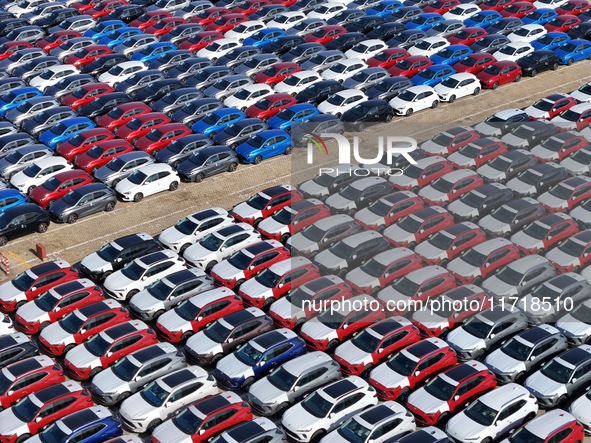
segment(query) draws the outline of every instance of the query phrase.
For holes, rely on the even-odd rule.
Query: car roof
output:
[[[501,247],[506,246],[512,245],[514,244],[507,239],[503,238],[493,238],[477,245],[472,248],[483,254],[487,255]]]
[[[523,273],[527,271],[536,266],[543,264],[549,264],[549,261],[545,257],[536,254],[523,257],[511,262],[506,266],[518,272]]]
[[[293,375],[298,376],[304,372],[304,371],[317,366],[324,366],[333,362],[332,358],[323,352],[315,351],[300,356],[286,362],[282,366],[286,371]]]
[[[233,328],[244,323],[249,320],[263,316],[265,316],[264,312],[257,308],[252,307],[242,310],[236,311],[226,316],[219,320],[224,322]]]
[[[483,395],[480,399],[481,402],[490,407],[498,411],[507,403],[517,398],[530,395],[529,391],[524,387],[514,383],[510,383],[499,387]]]
[[[532,327],[516,335],[515,338],[518,341],[533,345],[535,345],[543,341],[547,338],[551,336],[559,333],[558,329],[550,325],[543,324],[541,325]]]

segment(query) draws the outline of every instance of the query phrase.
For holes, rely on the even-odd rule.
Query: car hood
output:
[[[314,260],[317,264],[326,268],[331,269],[339,269],[346,268],[348,264],[346,259],[341,258],[332,253],[330,250],[324,250],[317,255]]]
[[[40,335],[46,342],[50,344],[67,343],[74,343],[74,339],[71,334],[63,329],[59,323],[52,323],[45,328],[41,331]]]
[[[427,328],[431,330],[439,329],[443,329],[449,327],[449,322],[446,318],[441,317],[434,313],[432,313],[428,310],[418,310],[413,315],[413,320],[421,324]]]
[[[355,214],[355,219],[364,224],[369,225],[380,225],[385,224],[385,218],[377,215],[369,210],[368,208],[364,208]]]
[[[380,284],[379,278],[372,276],[360,268],[355,268],[346,275],[347,281],[360,288],[372,287],[371,288],[379,286]]]
[[[0,414],[0,434],[4,436],[17,435],[23,435],[30,432],[27,424],[23,422],[16,416],[11,408],[3,410]]]
[[[467,205],[460,200],[457,200],[451,203],[447,206],[448,211],[455,215],[457,215],[464,218],[468,218],[475,217],[479,215],[478,209]]]
[[[402,187],[404,188],[408,187],[409,188],[413,187],[418,186],[418,180],[405,175],[399,175],[391,178],[390,177],[390,182],[396,186]]]
[[[446,427],[446,432],[454,438],[460,441],[464,441],[479,440],[479,436],[489,428],[472,420],[467,418],[462,410],[461,413],[451,418]]]
[[[222,345],[210,339],[202,332],[198,332],[187,340],[186,347],[190,348],[193,353],[200,355],[206,355],[210,354],[223,353]]]
[[[539,370],[526,379],[524,386],[535,394],[537,393],[541,396],[546,396],[550,397],[553,396],[557,397],[568,394],[564,385],[555,381],[542,374]]]
[[[483,281],[482,287],[489,290],[494,294],[499,297],[506,297],[511,296],[518,295],[518,287],[509,284],[504,282],[495,276],[493,276]]]
[[[246,378],[254,376],[254,372],[252,367],[245,364],[240,361],[234,354],[230,354],[219,361],[216,366],[216,372],[220,372],[225,376],[229,378],[234,379]]]
[[[289,233],[289,226],[284,224],[277,221],[274,218],[270,217],[269,218],[262,220],[258,227],[259,231],[264,232],[268,234],[282,234]]]
[[[554,249],[547,253],[546,258],[560,265],[565,267],[570,266],[580,266],[581,263],[579,258],[568,254],[562,251],[555,247]]]
[[[421,144],[421,149],[422,149],[430,154],[436,155],[447,154],[448,150],[446,146],[441,146],[443,145],[438,144],[431,140],[429,140]]]
[[[525,371],[527,369],[524,362],[511,357],[503,352],[501,349],[497,349],[486,358],[486,365],[490,367],[494,371],[498,373],[507,374],[517,373]]]
[[[477,165],[476,164],[476,160],[473,158],[468,157],[458,152],[455,152],[448,157],[448,160],[460,166],[468,167]]]
[[[548,193],[546,193],[539,197],[538,196],[538,201],[548,207],[559,210],[563,210],[568,208],[568,203],[564,200]]]
[[[330,328],[316,318],[315,318],[305,323],[304,323],[301,329],[301,333],[307,335],[310,339],[318,341],[328,339],[329,341],[332,339],[338,339],[338,336],[335,330]]]
[[[396,372],[391,369],[384,363],[378,366],[370,372],[370,379],[388,388],[405,388],[410,386],[410,382],[407,376],[405,376]]]
[[[481,175],[487,179],[491,181],[497,181],[506,179],[507,176],[506,173],[495,169],[486,164],[478,168],[477,172]]]
[[[0,285],[0,300],[4,301],[25,300],[25,293],[17,288],[10,281]]]
[[[452,347],[461,351],[468,351],[486,348],[486,344],[484,340],[474,336],[467,332],[463,328],[459,327],[461,328],[455,329],[448,334],[446,340]]]
[[[251,206],[244,202],[239,204],[233,208],[232,212],[245,219],[249,219],[251,218],[255,219],[261,217],[262,217],[262,211]]]
[[[511,237],[511,241],[527,249],[539,248],[543,248],[544,245],[542,240],[536,239],[526,234],[522,231],[519,231]]]
[[[136,419],[142,417],[149,417],[154,414],[158,413],[158,409],[151,405],[143,399],[138,392],[127,399],[121,404],[120,409],[120,414],[124,417],[128,417],[132,419]]]
[[[281,419],[282,425],[286,428],[297,432],[299,429],[314,429],[319,426],[319,419],[311,414],[310,414],[298,403],[285,411]]]
[[[168,443],[191,443],[192,439],[190,435],[184,433],[174,424],[172,420],[167,420],[156,428],[152,433],[152,438],[158,441],[165,441]]]
[[[281,318],[288,319],[303,315],[303,311],[295,306],[285,298],[281,298],[272,304],[269,311],[274,313]]]
[[[30,302],[25,304],[18,309],[16,313],[17,314],[26,321],[31,322],[40,322],[49,321],[49,314],[45,311],[40,308],[34,302]]]
[[[103,284],[104,288],[108,290],[115,291],[122,289],[133,283],[133,281],[128,278],[120,271],[112,274],[108,276],[105,280]]]
[[[124,179],[117,184],[115,188],[118,193],[124,194],[131,191],[139,189],[143,186],[135,184],[130,181],[126,179]]]
[[[92,253],[83,259],[79,264],[92,272],[102,272],[112,270],[112,264],[104,260],[96,253]]]
[[[416,241],[416,237],[415,233],[411,233],[401,228],[397,225],[391,225],[384,231],[384,235],[388,237],[393,239],[398,242],[411,242]]]
[[[516,178],[512,179],[507,182],[507,187],[508,187],[515,192],[521,195],[528,195],[532,194],[536,192],[536,186],[528,184],[520,180],[516,177]]]
[[[187,260],[194,262],[199,262],[207,258],[208,256],[217,251],[211,251],[205,248],[198,243],[196,243],[185,250],[184,255]]]
[[[299,233],[291,237],[291,246],[301,253],[316,253],[319,249],[319,244],[307,238],[303,234]]]
[[[114,374],[111,368],[105,370],[100,372],[93,377],[92,381],[92,385],[105,394],[109,394],[118,393],[128,389],[128,383],[122,380]]]
[[[473,127],[475,128],[474,129],[480,133],[486,136],[500,136],[502,133],[501,129],[488,124],[489,123],[482,122]]]
[[[560,318],[556,323],[556,327],[568,337],[583,337],[591,334],[591,325],[581,322],[577,320],[569,314],[568,314]]]
[[[415,251],[417,253],[423,257],[429,260],[440,260],[449,258],[447,252],[436,247],[427,242],[422,242],[416,246]]]
[[[523,111],[526,112],[531,118],[538,119],[545,119],[549,118],[549,113],[546,111],[544,111],[533,106],[529,106]]]
[[[98,357],[90,353],[84,345],[82,344],[75,347],[68,352],[65,357],[65,360],[69,361],[74,367],[79,368],[86,368],[91,367],[93,368],[101,365],[100,357]]]
[[[162,243],[171,245],[179,243],[184,240],[188,238],[189,236],[179,231],[175,227],[171,227],[166,229],[159,234],[158,239]]]
[[[261,298],[266,299],[273,296],[273,289],[263,285],[253,278],[246,281],[240,286],[240,292],[254,299]]]
[[[423,388],[411,394],[408,399],[408,403],[415,407],[421,411],[427,414],[431,414],[447,412],[449,411],[449,407],[447,401],[442,400],[437,398],[430,394]]]
[[[283,391],[280,390],[270,383],[266,377],[252,384],[248,391],[250,397],[254,398],[261,404],[278,404],[289,401],[287,394]]]
[[[316,183],[312,180],[308,180],[299,186],[299,190],[308,195],[314,197],[324,197],[330,194],[327,188]]]
[[[233,278],[242,278],[244,275],[244,271],[237,268],[231,264],[226,260],[216,264],[212,270],[216,275],[222,279],[229,280]]]
[[[487,215],[479,221],[479,225],[484,229],[494,233],[503,233],[510,232],[510,228],[507,224],[496,219],[490,215]]]
[[[191,329],[191,323],[178,315],[175,310],[171,310],[164,313],[158,318],[157,323],[158,324],[163,327],[170,331],[179,331],[184,332],[187,330]]]
[[[372,355],[356,346],[350,341],[348,341],[340,345],[339,345],[335,352],[335,357],[339,357],[345,361],[353,365],[364,364],[369,364],[373,363]]]
[[[528,140],[518,137],[513,134],[509,133],[509,134],[504,135],[501,140],[503,142],[509,146],[513,147],[514,148],[527,148],[529,145]]]
[[[160,300],[154,297],[145,289],[144,289],[132,297],[129,302],[130,306],[134,307],[139,311],[143,311],[150,310],[155,312],[161,309],[165,309],[164,303]]]

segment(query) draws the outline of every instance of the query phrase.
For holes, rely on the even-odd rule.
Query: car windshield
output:
[[[310,240],[314,242],[318,242],[322,239],[325,234],[325,231],[319,228],[315,225],[314,224],[305,228],[301,232],[303,236]]]
[[[587,245],[586,243],[581,243],[572,238],[567,240],[558,247],[558,250],[570,256],[578,257],[583,254]],[[591,320],[591,317],[588,318]]]
[[[467,57],[463,58],[459,63],[465,66],[474,66],[478,60],[476,58],[467,56],[469,57]]]
[[[499,271],[496,276],[502,281],[510,285],[515,286],[520,284],[524,275],[515,270],[509,266],[505,266]]]
[[[210,251],[218,251],[224,242],[223,238],[218,236],[214,233],[212,233],[208,235],[202,240],[199,243],[201,246]]]
[[[61,430],[57,423],[58,422],[54,422],[51,424],[39,434],[39,439],[44,443],[61,443],[67,440],[69,436]]]
[[[562,51],[569,52],[573,52],[577,49],[577,45],[576,45],[572,43],[568,42],[560,46],[560,48]]]
[[[496,170],[504,172],[508,170],[512,163],[511,161],[500,156],[495,158],[487,165]]]
[[[53,296],[51,292],[47,291],[40,296],[34,300],[35,305],[45,312],[48,312],[52,310],[56,307],[60,300]]]
[[[193,321],[197,319],[200,313],[201,309],[189,300],[186,300],[180,304],[174,310],[179,316],[185,320],[189,321]]]
[[[218,121],[221,117],[213,113],[208,113],[202,120],[202,122],[207,124],[208,125],[216,125]]]
[[[378,348],[381,342],[379,338],[372,334],[366,329],[354,337],[351,341],[354,345],[363,351],[369,353],[375,352]]]
[[[321,395],[316,391],[301,402],[302,407],[309,413],[316,417],[321,418],[326,417],[329,413],[333,405],[334,404],[327,400]]]
[[[480,424],[484,426],[490,426],[494,421],[498,413],[499,412],[491,408],[485,404],[481,400],[477,400],[466,408],[464,413],[467,417]]]
[[[568,121],[574,122],[578,121],[581,116],[581,113],[569,109],[561,114],[560,117],[565,120]]]
[[[371,276],[378,277],[382,276],[384,274],[387,264],[380,263],[380,262],[372,258],[363,264],[360,269],[366,273]]]
[[[30,396],[28,396],[21,400],[15,405],[11,408],[14,415],[22,422],[26,423],[31,421],[35,417],[41,407],[33,401]]]
[[[245,251],[241,250],[238,251],[228,258],[228,263],[238,269],[243,270],[247,268],[251,263],[253,259],[253,256],[248,254]]]
[[[440,377],[436,377],[430,382],[425,386],[425,391],[427,392],[436,398],[446,401],[450,400],[454,394],[457,387],[449,383]]]
[[[519,361],[526,361],[531,353],[532,348],[516,338],[512,338],[502,346],[502,352],[511,357]]]
[[[294,385],[297,380],[297,377],[290,373],[283,367],[279,367],[272,372],[267,378],[270,383],[277,388],[282,391],[286,392],[290,390]]]
[[[414,296],[418,292],[419,288],[419,284],[413,281],[406,276],[399,279],[392,285],[393,289],[402,294],[409,297]]]
[[[439,249],[446,250],[451,247],[452,243],[453,243],[454,237],[448,235],[440,231],[433,236],[428,242],[432,245]]]
[[[560,361],[552,360],[542,368],[540,372],[547,377],[554,381],[561,384],[565,384],[569,382],[573,373],[574,369],[564,366]]]
[[[275,287],[279,281],[281,277],[281,275],[275,273],[268,268],[254,278],[256,281],[266,287],[271,288]]]
[[[572,311],[571,311],[570,315],[577,320],[585,324],[591,324],[591,308],[585,303],[579,305]],[[568,242],[564,243],[565,244]]]
[[[347,98],[343,96],[338,94],[332,94],[327,100],[327,102],[331,104],[336,106],[340,106],[346,99]]]
[[[76,205],[83,195],[74,190],[69,192],[62,198],[63,201],[69,205]]]
[[[447,78],[441,82],[442,85],[452,89],[456,88],[460,82],[460,81],[454,78],[450,77]]]
[[[348,185],[341,191],[339,193],[340,196],[348,200],[355,201],[360,198],[361,195],[363,191],[363,189],[359,189],[352,185]]]
[[[472,317],[463,325],[463,329],[467,332],[475,337],[483,339],[487,337],[495,324],[490,324],[483,322],[481,318],[477,317]]]
[[[121,170],[126,164],[126,162],[119,158],[115,158],[107,163],[106,167],[111,170],[115,172],[117,172]]]
[[[10,152],[5,158],[5,160],[12,164],[16,164],[24,155],[22,153],[17,150]]]
[[[139,368],[134,364],[126,357],[121,359],[113,366],[112,370],[114,374],[122,380],[127,381],[131,381],[136,374],[140,368]]]
[[[341,313],[337,311],[325,311],[317,317],[317,321],[328,328],[336,330],[342,325],[344,320],[345,320],[345,316]]]
[[[413,372],[415,368],[417,363],[413,360],[408,357],[404,352],[400,352],[387,361],[386,365],[391,369],[398,374],[405,376],[409,376]]]
[[[523,232],[527,235],[535,239],[541,240],[545,239],[548,232],[548,227],[545,226],[537,222],[534,222],[526,227]]]
[[[137,170],[139,171],[135,171],[131,174],[127,178],[130,182],[137,185],[141,185],[147,177],[147,176],[144,172]]]
[[[330,252],[336,256],[340,258],[346,259],[352,256],[355,252],[355,248],[349,245],[344,241],[340,241],[335,244],[329,248]]]
[[[188,218],[184,218],[175,225],[175,229],[182,233],[186,235],[192,235],[195,231],[198,226],[195,222]]]
[[[169,394],[169,392],[167,391],[154,381],[147,386],[144,390],[140,391],[140,394],[143,399],[151,405],[155,407],[159,407],[163,405]]]
[[[397,98],[407,102],[412,102],[416,97],[418,95],[408,90],[405,90],[399,94]]]
[[[566,201],[570,198],[573,192],[573,189],[564,185],[560,184],[559,184],[550,189],[549,193],[554,196]]]
[[[368,208],[372,213],[382,217],[386,216],[391,209],[392,209],[392,205],[383,200],[380,199],[370,205]]]
[[[454,183],[447,180],[442,177],[437,179],[431,184],[432,188],[438,191],[444,193],[450,193],[454,185]]]
[[[198,166],[202,166],[204,163],[209,157],[201,152],[195,152],[189,157],[189,161],[195,165]]]
[[[235,355],[238,360],[245,364],[249,366],[253,366],[260,360],[262,356],[264,351],[260,350],[252,345],[251,343],[247,343],[242,346],[236,351]]]
[[[143,276],[146,269],[138,264],[136,261],[132,261],[123,267],[121,271],[123,275],[131,280],[137,281]]]
[[[163,132],[158,129],[154,129],[147,134],[146,138],[152,141],[159,141],[163,136],[164,135]]]
[[[486,260],[486,256],[475,250],[476,249],[470,248],[467,253],[462,256],[462,260],[471,265],[476,267],[480,267],[484,262]]]
[[[203,420],[197,416],[192,412],[192,408],[188,408],[183,410],[175,416],[171,421],[184,433],[188,435],[192,435],[196,434],[203,423]]]
[[[573,160],[582,164],[591,164],[591,151],[587,149],[581,149],[573,154],[571,157]]]
[[[355,418],[351,418],[338,428],[337,432],[347,441],[354,443],[364,443],[368,438],[370,434],[372,429],[365,426],[358,422]]]
[[[505,206],[501,206],[495,210],[491,214],[493,218],[504,223],[512,223],[515,217],[516,213]]]
[[[533,433],[526,427],[522,427],[516,431],[513,435],[508,438],[509,443],[544,443],[545,439]]]
[[[91,337],[84,345],[87,350],[92,354],[96,356],[101,356],[105,354],[111,345],[109,341],[105,340],[101,334],[99,334]]]
[[[402,229],[408,232],[416,232],[420,229],[422,225],[422,221],[418,219],[411,215],[405,217],[400,221],[398,222],[398,226]]]
[[[501,68],[494,64],[493,64],[491,65],[490,65],[486,68],[485,68],[484,72],[491,75],[496,75],[500,72]]]
[[[158,280],[157,282],[153,283],[147,288],[147,292],[155,298],[162,301],[166,300],[174,288],[172,287],[163,280]]]
[[[204,335],[211,340],[217,343],[224,343],[228,336],[232,331],[226,327],[218,320],[210,324],[204,331]]]
[[[274,219],[274,220],[284,225],[288,225],[292,222],[293,216],[292,212],[287,208],[283,208],[271,217]]]
[[[535,108],[544,111],[548,111],[552,108],[553,104],[554,103],[546,99],[542,99],[537,101],[533,104],[534,109]]]
[[[37,175],[41,170],[41,168],[36,164],[32,164],[28,166],[22,171],[22,172],[27,176],[32,178],[37,176]]]
[[[486,196],[481,194],[477,192],[472,191],[467,194],[461,198],[462,203],[474,208],[479,208],[482,203],[485,200]]]

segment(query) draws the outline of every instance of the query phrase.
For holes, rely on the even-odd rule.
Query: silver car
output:
[[[333,213],[345,213],[352,215],[359,210],[367,206],[376,200],[394,191],[391,183],[383,177],[365,177],[352,182],[337,193],[332,195],[326,199],[325,203]]]
[[[507,341],[504,345],[487,356],[485,362],[489,369],[495,373],[497,379],[500,383],[521,382],[529,371],[536,368],[555,355],[567,349],[567,340],[555,327],[544,324],[529,329],[518,334]]]
[[[557,329],[565,336],[569,342],[575,345],[579,345],[587,342],[591,336],[591,298],[579,304],[571,311],[557,320],[556,325]]]
[[[369,68],[363,69],[347,79],[343,83],[343,87],[347,89],[358,89],[362,91],[366,91],[380,81],[390,76],[387,70],[379,67],[371,67]]]
[[[109,187],[113,188],[122,180],[128,177],[131,173],[140,168],[149,164],[154,163],[154,157],[143,151],[134,151],[132,152],[125,153],[109,161],[106,165],[101,167],[94,173],[94,177]]]
[[[106,369],[95,376],[89,388],[94,400],[100,404],[110,406],[121,402],[153,380],[166,374],[186,366],[184,354],[177,350],[171,343],[159,343],[134,352],[120,359],[111,367]]]
[[[217,81],[212,85],[206,88],[203,92],[204,96],[208,97],[212,97],[223,101],[225,99],[243,87],[254,83],[252,79],[246,75],[240,74],[228,75]]]
[[[122,43],[114,47],[112,51],[122,53],[127,56],[130,57],[135,53],[139,51],[147,45],[158,41],[157,37],[151,34],[140,34],[131,37],[127,39]]]
[[[53,152],[45,145],[41,144],[34,144],[15,149],[6,156],[0,160],[0,177],[8,180],[16,173],[22,170],[32,163],[44,158],[52,156]]]
[[[503,236],[508,238],[518,230],[527,224],[542,217],[545,213],[544,207],[537,201],[529,197],[516,199],[497,208],[490,214],[482,218],[478,224],[487,234],[493,237]]]
[[[289,361],[273,371],[267,376],[250,386],[247,396],[247,400],[256,414],[264,416],[270,416],[282,411],[295,402],[299,401],[311,392],[323,385],[341,378],[340,365],[325,353],[317,351],[306,354]]]
[[[305,196],[311,198],[316,198],[323,200],[329,196],[336,193],[357,178],[354,173],[359,167],[352,164],[340,165],[334,168],[331,168],[330,172],[322,173],[311,179],[302,183],[298,186],[298,190]]]
[[[237,74],[244,74],[250,77],[254,77],[258,73],[263,71],[272,64],[281,62],[281,59],[277,55],[273,54],[257,54],[235,67],[234,68],[234,72]]]
[[[342,214],[338,214],[317,221],[294,235],[288,240],[292,248],[292,255],[301,255],[310,257],[323,250],[326,249],[340,239],[345,238],[361,231],[363,229],[350,216]]]
[[[13,123],[16,127],[20,127],[23,122],[34,117],[38,113],[46,109],[59,106],[58,102],[54,97],[41,96],[39,97],[35,97],[20,104],[16,108],[11,110],[6,113],[5,119]]]

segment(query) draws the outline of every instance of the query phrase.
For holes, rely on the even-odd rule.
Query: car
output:
[[[558,245],[570,237],[576,235],[579,231],[577,224],[571,217],[561,213],[558,213],[545,216],[529,225],[522,231],[515,234],[510,239],[526,254],[538,253],[542,254]]]
[[[95,81],[94,77],[88,74],[74,74],[65,77],[57,82],[56,84],[47,88],[44,92],[47,95],[51,95],[59,100],[70,93],[76,90],[81,86],[88,84]]]
[[[460,412],[449,420],[445,428],[446,432],[457,441],[466,442],[468,437],[477,438],[494,438],[501,437],[511,430],[516,428],[534,418],[538,410],[538,406],[535,399],[531,398],[529,391],[523,387],[514,383],[510,383],[492,390],[471,403],[469,407]],[[495,424],[501,420],[503,424]]]
[[[549,31],[543,26],[536,24],[527,24],[523,26],[508,34],[508,37],[511,42],[523,42],[530,43],[535,40],[541,37]]]
[[[117,201],[114,192],[103,184],[96,183],[84,185],[70,191],[63,197],[52,205],[49,212],[53,220],[57,222],[75,223],[79,218],[101,211],[109,212],[113,210]]]
[[[569,272],[578,271],[587,265],[587,258],[585,255],[587,247],[587,243],[589,235],[587,229],[578,233],[570,234],[566,240],[557,247],[546,254],[547,258],[551,261],[556,268],[563,272]]]
[[[145,197],[164,191],[175,191],[180,183],[180,179],[177,173],[169,165],[163,164],[153,163],[144,166],[138,169],[121,181],[115,186],[115,190],[118,196],[124,201],[129,201],[140,202]]]
[[[435,87],[435,91],[443,102],[454,102],[456,99],[471,95],[478,95],[481,88],[480,80],[473,74],[469,73],[457,73],[449,76],[444,79],[438,84]]]
[[[423,55],[422,56],[430,57],[434,55],[448,46],[450,46],[449,42],[443,37],[425,37],[417,42],[408,49],[409,54],[413,56]]]
[[[354,214],[359,210],[369,205],[375,201],[391,193],[393,189],[391,183],[382,177],[367,177],[356,180],[345,186],[340,190],[327,198],[325,203],[333,213],[346,213],[350,215]]]
[[[160,9],[155,9],[147,11],[137,19],[128,24],[129,26],[133,26],[137,27],[142,30],[143,30],[162,19],[166,17],[172,16],[172,14],[166,10]]]
[[[424,201],[411,192],[407,191],[399,191],[385,196],[374,202],[366,208],[362,209],[355,214],[355,220],[367,229],[382,230],[408,215],[425,208]]]
[[[558,32],[566,32],[581,24],[581,19],[574,15],[568,14],[561,14],[553,19],[549,22],[544,25],[544,26],[549,32],[553,31]]]
[[[34,202],[43,208],[48,208],[56,201],[60,199],[73,189],[92,183],[93,180],[91,176],[83,171],[75,170],[69,170],[57,173],[45,181],[30,192],[29,198]]]
[[[26,145],[10,151],[4,158],[0,159],[0,176],[8,181],[15,174],[21,171],[30,165],[42,159],[44,159],[53,155],[52,151],[44,145],[40,144],[36,144],[32,145]],[[20,199],[8,201],[6,201],[2,198],[3,202],[0,206],[2,210],[20,201]],[[12,195],[10,196],[13,198],[16,196]]]
[[[107,164],[98,168],[94,173],[95,179],[110,187],[115,187],[118,182],[127,177],[136,170],[146,165],[154,162],[154,158],[145,152],[136,151],[132,151],[117,156],[111,160],[109,160]]]
[[[587,82],[569,95],[580,103],[591,102],[591,84]]]
[[[561,334],[565,336],[570,344],[576,346],[583,344],[587,341],[589,333],[589,325],[585,321],[581,314],[587,312],[591,303],[589,300],[585,300],[577,305],[572,311],[566,313],[556,321],[556,327],[560,332]],[[584,321],[578,320],[580,317]]]
[[[531,42],[532,45],[536,51],[543,50],[552,51],[554,50],[564,43],[571,40],[568,34],[563,32],[553,31],[545,34],[539,38]]]
[[[44,94],[38,88],[30,86],[27,87],[15,88],[3,94],[0,98],[0,116],[5,117],[7,113],[11,110],[16,108],[23,102],[32,98],[41,96]]]
[[[480,27],[465,27],[448,37],[451,44],[461,44],[470,46],[487,35],[488,35],[488,31]]]
[[[464,146],[479,139],[480,135],[475,130],[468,126],[457,126],[436,134],[429,140],[422,143],[419,147],[423,150],[430,156],[446,156],[453,153]],[[451,168],[450,170],[446,172],[451,172]]]
[[[578,39],[573,39],[563,44],[553,51],[558,56],[559,64],[570,65],[575,62],[583,60],[591,56],[591,45],[588,40]]]
[[[115,137],[112,132],[104,128],[93,128],[78,132],[78,133],[66,141],[59,144],[56,151],[59,155],[65,158],[69,161],[75,161],[83,154],[95,145],[103,141],[113,140]]]
[[[440,231],[427,240],[416,247],[415,251],[427,264],[444,266],[451,260],[452,260],[469,248],[486,240],[484,232],[473,223],[469,222],[464,222]]]
[[[0,159],[3,158],[15,149],[24,146],[37,144],[37,142],[28,134],[16,132],[17,133],[11,133],[0,136]]]
[[[94,173],[101,167],[107,164],[111,159],[124,154],[127,153],[133,152],[133,147],[128,142],[118,139],[113,140],[109,140],[98,143],[79,157],[75,162],[76,166],[89,173]]]
[[[577,422],[574,416],[562,410],[557,410],[549,411],[548,414],[544,414],[544,422],[538,418],[531,421],[524,425],[515,432],[515,438],[521,438],[526,435],[537,435],[546,440],[553,438],[561,438],[565,437],[564,441],[571,439],[584,438],[585,432],[583,426]]]
[[[538,201],[540,201],[548,211],[553,212],[564,211],[571,210],[589,198],[590,194],[589,183],[587,177],[577,176],[565,180],[551,188],[550,190],[538,197]]]
[[[120,82],[124,81],[135,73],[145,69],[145,65],[138,61],[129,61],[118,64],[99,76],[98,81],[108,84],[115,88]]]
[[[425,85],[418,86],[413,86],[403,91],[399,94],[395,98],[391,99],[389,103],[396,115],[411,116],[414,112],[429,108],[436,108],[439,103],[439,98],[433,87]],[[405,61],[404,59],[401,63]]]
[[[232,50],[240,46],[242,44],[236,39],[224,38],[222,39],[214,40],[209,42],[205,47],[197,51],[196,55],[199,57],[205,57],[209,58],[213,63],[219,58],[225,55]]]
[[[151,112],[150,108],[145,104],[141,102],[129,102],[127,103],[123,103],[116,106],[107,113],[99,117],[97,121],[98,125],[110,131],[114,131],[123,126],[136,116]]]
[[[228,126],[233,123],[240,121],[246,117],[244,113],[236,108],[224,108],[217,109],[209,112],[200,118],[191,126],[191,130],[194,132],[206,135],[212,138],[219,132],[224,130]]]
[[[406,216],[400,219],[395,223],[388,227],[383,231],[384,237],[395,246],[409,247],[409,249],[413,249],[419,243],[437,231],[453,226],[455,223],[452,216],[443,208],[438,206],[434,206],[421,209]]]
[[[588,126],[591,122],[591,108],[590,103],[581,103],[573,106],[551,120],[551,123],[563,130],[578,130],[580,131]]]
[[[132,93],[131,95],[134,100],[141,101],[151,104],[162,98],[171,91],[180,88],[181,84],[175,79],[159,78],[151,82]]]
[[[576,0],[570,0],[558,7],[556,10],[558,14],[568,14],[579,15],[589,9],[586,4],[580,1]]]
[[[526,108],[525,112],[529,115],[531,119],[540,120],[550,120],[578,103],[571,97],[565,94],[552,94],[537,101],[532,105]]]
[[[137,140],[134,144],[135,148],[153,155],[157,154],[160,150],[165,148],[173,141],[191,134],[191,130],[181,123],[164,123],[166,124],[159,125]]]
[[[529,115],[520,109],[507,109],[494,114],[488,117],[482,122],[474,126],[475,130],[485,136],[501,136],[512,130],[515,126],[521,122],[525,122],[530,120]]]
[[[0,215],[0,245],[6,245],[10,238],[19,237],[34,232],[42,233],[46,232],[50,222],[50,218],[46,211],[34,204],[30,203],[27,203],[3,210]]]
[[[450,203],[456,200],[466,193],[479,187],[484,184],[483,179],[475,172],[471,170],[461,169],[446,174],[438,178],[429,185],[420,190],[418,195],[428,203],[433,204],[439,204],[445,207]],[[450,156],[450,159],[460,161],[466,152],[467,152],[475,146],[479,146],[480,139],[462,148]],[[498,150],[503,151],[503,146],[496,145]]]
[[[513,199],[513,194],[509,189],[502,185],[492,182],[479,187],[467,193],[457,200],[449,205],[447,209],[453,216],[456,220],[468,220],[476,223],[480,218],[488,214],[493,210]]]
[[[292,249],[292,255],[296,254],[307,256],[311,256],[327,248],[336,241],[361,231],[361,226],[354,221],[352,217],[344,214],[337,214],[317,221],[296,234],[290,239],[290,245]]]
[[[255,135],[251,136],[244,142],[238,146],[235,150],[238,157],[242,162],[254,164],[259,164],[263,159],[267,159],[282,154],[287,155],[291,154],[293,148],[291,138],[287,132],[277,129],[264,130]]]
[[[544,215],[545,211],[544,207],[537,201],[529,197],[524,197],[513,200],[499,207],[483,218],[478,222],[479,226],[489,235],[498,237],[501,236],[509,237],[524,226],[540,218]]]
[[[164,73],[155,69],[147,69],[136,72],[121,82],[116,87],[117,91],[126,93],[132,95],[138,91],[150,85],[155,81],[164,79]]]
[[[30,339],[24,334],[15,331],[15,328],[13,323],[9,316],[3,315],[3,319],[9,319],[9,323],[3,320],[3,328],[6,333],[0,336],[0,354],[2,358],[2,362],[1,367],[7,366],[11,364],[36,355],[39,353],[39,349],[36,343]]]
[[[482,166],[477,169],[477,172],[488,181],[493,182],[504,182],[511,179],[520,173],[537,165],[537,159],[530,153],[522,149],[517,149],[498,156],[489,163]]]
[[[60,99],[63,105],[69,106],[76,110],[81,107],[88,104],[102,95],[115,92],[113,88],[108,83],[89,83],[82,86]]]
[[[477,78],[480,82],[483,88],[488,89],[496,89],[501,85],[512,82],[517,82],[521,80],[522,76],[522,71],[520,66],[513,61],[504,60],[493,63],[477,74]],[[498,60],[497,54],[492,55]]]
[[[528,170],[522,171],[515,177],[507,182],[507,186],[517,195],[524,196],[534,196],[543,193],[555,185],[568,178],[569,174],[566,169],[553,163],[542,163]]]
[[[545,8],[537,8],[533,10],[523,17],[522,19],[525,24],[539,24],[544,25],[554,19],[558,14],[554,9],[550,8]]]
[[[448,161],[458,168],[469,168],[475,170],[499,156],[509,152],[508,147],[502,142],[495,138],[483,137],[461,147],[455,152],[448,156]]]
[[[0,213],[1,213],[11,208],[27,203],[27,200],[25,196],[19,192],[13,189],[4,189],[0,191]]]

